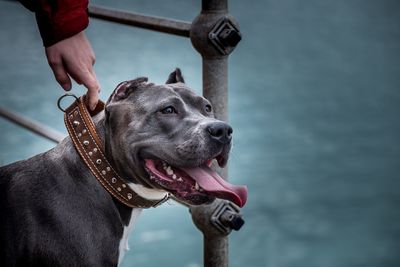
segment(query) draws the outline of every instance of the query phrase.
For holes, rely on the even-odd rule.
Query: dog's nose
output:
[[[223,122],[213,122],[206,127],[207,131],[213,140],[215,140],[223,144],[226,144],[230,142],[232,138],[232,134],[233,130],[229,125]]]

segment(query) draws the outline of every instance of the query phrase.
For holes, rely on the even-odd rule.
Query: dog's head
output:
[[[106,152],[112,162],[120,173],[133,184],[140,184],[148,188],[165,190],[174,195],[176,199],[194,205],[212,202],[217,197],[230,200],[240,206],[245,204],[247,196],[247,189],[243,186],[236,186],[229,184],[209,167],[215,159],[222,168],[226,165],[231,147],[232,128],[227,124],[214,118],[212,105],[209,101],[190,90],[185,83],[179,69],[176,69],[169,77],[165,85],[156,85],[148,82],[147,78],[139,78],[119,84],[107,102],[105,114]]]

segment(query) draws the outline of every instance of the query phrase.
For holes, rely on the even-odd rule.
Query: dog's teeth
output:
[[[195,189],[198,190],[199,190],[200,187],[199,186],[197,182],[195,184]]]
[[[172,177],[175,181],[177,177],[175,174],[174,175],[173,173]]]
[[[182,182],[184,180],[180,177],[176,179],[178,180],[176,181]]]
[[[167,163],[163,161],[162,164],[164,170],[168,169],[167,168]]]
[[[170,166],[168,166],[166,170],[167,174],[169,175],[173,175],[174,173]]]

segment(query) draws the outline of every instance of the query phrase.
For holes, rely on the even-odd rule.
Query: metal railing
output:
[[[177,20],[162,18],[160,17],[150,16],[132,12],[127,12],[93,5],[89,7],[89,16],[95,18],[127,25],[156,31],[185,37],[189,37],[190,31],[191,23]]]
[[[227,0],[202,0],[202,10],[192,23],[188,22],[116,10],[93,5],[89,7],[89,16],[94,18],[170,34],[190,38],[194,47],[202,55],[203,96],[210,100],[214,107],[214,112],[217,118],[228,121],[228,116],[227,104],[228,100],[227,74],[228,64],[228,57],[241,38],[237,23],[228,13],[228,5]],[[190,208],[194,224],[202,231],[204,238],[204,267],[228,267],[228,235],[232,229],[238,230],[243,223],[238,209],[232,207],[226,201],[218,200],[209,205],[194,206]],[[0,107],[0,115],[9,120],[56,143],[63,139],[64,135],[41,124],[4,109]],[[227,169],[216,169],[223,178],[227,180]],[[226,214],[234,214],[228,219],[215,218],[215,213],[223,218],[227,218]],[[232,223],[232,218],[240,219],[238,223]],[[215,220],[219,221],[219,227],[216,227]]]
[[[47,126],[35,121],[31,119],[26,118],[14,112],[12,112],[4,108],[0,107],[0,116],[1,116],[10,121],[20,126],[25,128],[30,131],[35,133],[53,142],[58,143],[62,141],[65,137],[65,135]]]

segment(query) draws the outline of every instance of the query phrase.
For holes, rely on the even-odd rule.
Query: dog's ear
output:
[[[185,82],[180,69],[178,68],[176,68],[169,76],[166,82],[166,84],[179,83],[177,82],[185,83]]]
[[[106,104],[107,105],[112,102],[114,102],[127,98],[131,92],[139,86],[139,85],[148,81],[148,77],[140,77],[138,78],[133,80],[121,82],[114,90],[113,92],[107,101]]]

